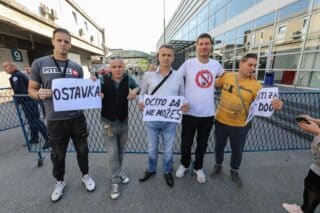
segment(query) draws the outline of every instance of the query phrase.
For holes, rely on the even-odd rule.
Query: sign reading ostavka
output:
[[[52,81],[53,101],[54,107],[54,111],[64,111],[75,110],[88,109],[101,108],[100,86],[100,80],[93,81],[90,79],[60,78],[62,79],[55,79]]]
[[[271,101],[278,98],[278,88],[276,87],[271,87],[269,88],[264,88],[260,89],[257,96],[255,100],[251,105],[249,111],[246,123],[250,122],[254,116],[256,116],[269,117],[273,115],[274,109],[271,104]]]
[[[183,103],[184,97],[182,96],[156,96],[144,95],[144,104],[143,117],[143,121],[165,121],[172,122],[181,123],[182,117],[181,107]]]

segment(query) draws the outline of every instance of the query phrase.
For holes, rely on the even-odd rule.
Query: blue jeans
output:
[[[172,171],[173,157],[173,146],[176,133],[176,129],[177,123],[172,122],[152,121],[148,121],[150,122],[146,122],[146,128],[148,140],[149,148],[149,149],[148,172],[155,172],[157,167],[158,148],[159,142],[159,136],[161,135],[162,136],[163,148],[163,171],[166,175]]]
[[[229,137],[232,154],[231,155],[230,169],[235,171],[239,170],[240,165],[242,160],[243,149],[245,144],[246,138],[250,128],[246,127],[248,126],[242,127],[236,127],[230,126],[220,123],[216,120],[215,123],[215,156],[216,164],[221,165],[223,161],[224,157],[224,151],[227,141]]]

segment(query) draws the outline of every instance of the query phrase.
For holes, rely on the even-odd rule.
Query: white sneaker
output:
[[[122,170],[119,175],[120,176],[120,180],[122,184],[126,184],[129,183],[130,179],[129,178]]]
[[[51,200],[54,202],[58,201],[62,196],[63,194],[63,190],[66,184],[66,182],[64,181],[57,181],[57,182],[54,189],[52,193]]]
[[[111,191],[111,197],[113,200],[118,199],[120,195],[119,188],[119,184],[112,184]]]
[[[189,168],[185,168],[181,163],[176,172],[176,177],[178,178],[182,178],[183,177],[185,172],[189,170]]]
[[[201,183],[205,183],[206,181],[206,177],[204,171],[203,173],[203,169],[198,169],[200,170],[194,170],[195,175],[196,174],[198,182]]]
[[[84,184],[87,191],[91,192],[95,190],[95,183],[93,179],[87,174],[82,177],[82,181]]]
[[[283,203],[282,205],[285,210],[290,213],[303,213],[303,212],[300,206],[299,206],[295,204],[291,204]]]

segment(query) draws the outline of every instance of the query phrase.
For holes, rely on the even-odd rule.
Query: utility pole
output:
[[[165,15],[166,15],[165,11],[166,7],[165,0],[163,0],[163,40],[164,42],[162,43],[166,43],[166,37],[165,33],[166,33],[165,27],[166,27]]]

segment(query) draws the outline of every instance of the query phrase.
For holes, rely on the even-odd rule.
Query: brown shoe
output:
[[[217,165],[214,165],[211,175],[212,176],[216,175],[221,173],[222,167],[222,165],[215,164]]]
[[[239,189],[240,188],[242,187],[242,182],[237,171],[230,170],[230,175],[231,179]]]

